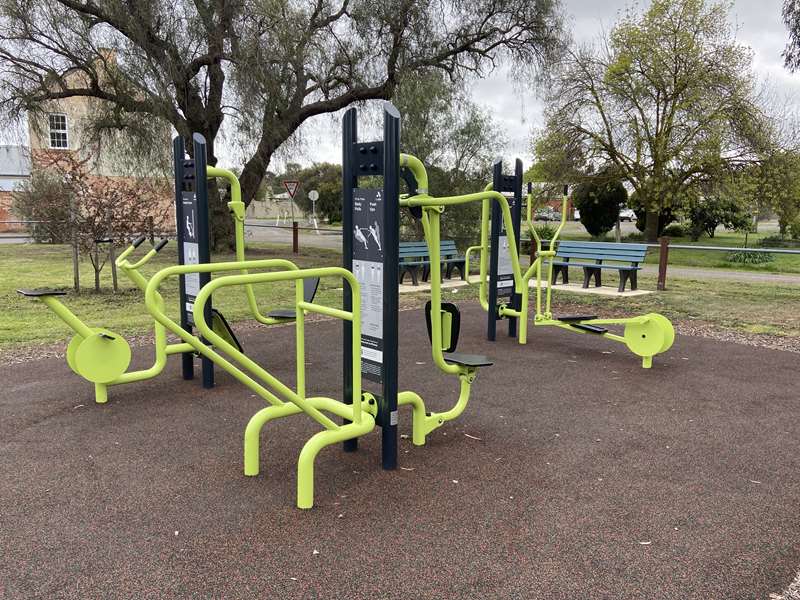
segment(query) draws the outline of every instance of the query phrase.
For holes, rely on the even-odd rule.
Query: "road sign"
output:
[[[319,194],[317,190],[311,190],[308,194],[308,198],[313,202],[317,201],[319,197]]]
[[[293,199],[299,187],[300,182],[296,180],[285,180],[282,182],[284,187],[292,199]]]

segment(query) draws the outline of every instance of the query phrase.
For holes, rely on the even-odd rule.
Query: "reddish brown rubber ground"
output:
[[[0,598],[133,598],[506,599],[764,599],[788,585],[800,564],[798,355],[685,337],[648,372],[618,343],[547,328],[533,330],[529,346],[518,346],[503,335],[495,345],[482,340],[485,317],[474,304],[463,309],[461,351],[485,353],[499,362],[479,375],[471,402],[461,419],[435,432],[424,449],[401,439],[401,469],[386,473],[379,468],[379,433],[367,435],[356,455],[329,448],[317,460],[315,509],[306,513],[295,508],[295,462],[303,442],[318,428],[304,415],[267,425],[263,438],[261,477],[245,478],[241,473],[242,434],[247,420],[263,403],[222,373],[212,392],[180,379],[177,358],[157,380],[112,389],[108,405],[94,406],[92,388],[55,359],[0,369],[0,477]],[[422,312],[402,312],[401,388],[418,390],[434,410],[446,410],[454,399],[458,385],[432,368]],[[336,394],[339,386],[340,323],[326,322],[307,326],[309,391]],[[242,339],[247,351],[279,376],[292,381],[294,329],[286,327],[255,331]],[[410,434],[410,413],[401,414],[401,433]]]

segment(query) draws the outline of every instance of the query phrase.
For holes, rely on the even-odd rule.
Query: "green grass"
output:
[[[797,290],[795,286],[766,283],[742,283],[722,280],[704,281],[670,278],[665,292],[638,297],[614,298],[573,294],[556,290],[554,297],[554,311],[563,313],[585,308],[606,315],[627,315],[656,310],[676,320],[695,320],[749,332],[800,336],[800,314],[796,310]],[[33,344],[66,341],[73,333],[40,302],[17,294],[16,288],[50,287],[69,290],[71,286],[71,264],[69,248],[65,246],[31,245],[0,245],[0,351],[11,352],[16,348]],[[71,293],[62,300],[87,324],[106,327],[125,335],[148,333],[153,323],[143,305],[141,293],[120,273],[120,293],[111,293],[110,269],[106,267],[102,278],[103,292],[85,291],[79,295]],[[331,250],[307,249],[293,257],[284,245],[254,244],[248,247],[248,258],[289,258],[302,267],[340,265],[340,253]],[[262,312],[273,308],[292,306],[294,298],[293,283],[256,285],[256,290]],[[240,289],[231,288],[215,296],[215,305],[233,322],[250,318],[245,298]],[[341,302],[341,282],[331,279],[322,281],[317,298],[323,303],[338,307]],[[174,243],[170,245],[142,271],[147,275],[176,262]],[[173,280],[162,288],[169,312],[177,318],[177,282]],[[84,262],[81,267],[82,282],[90,287],[93,281],[91,265]],[[457,301],[476,298],[475,287],[451,295]],[[407,306],[424,301],[426,294],[401,297],[401,305]],[[655,289],[655,277],[644,275],[640,277],[641,289]],[[221,254],[213,257],[215,261],[231,260],[232,254]],[[613,277],[605,284],[613,285]]]
[[[776,273],[800,273],[800,255],[791,255],[773,254],[775,261],[759,265],[747,265],[726,261],[727,251],[674,249],[669,251],[669,265],[678,266]],[[674,245],[712,246],[723,247],[744,247],[745,235],[741,233],[722,230],[717,232],[713,238],[704,235],[696,242],[687,237],[669,239],[670,243]],[[562,239],[588,241],[592,239],[586,231],[578,224],[569,223],[561,237]],[[765,228],[762,232],[748,234],[747,245],[751,248],[760,248],[759,241],[776,232]],[[649,264],[658,264],[660,252],[656,249],[650,249],[645,262]],[[613,233],[606,236],[606,241],[614,241]]]
[[[613,297],[573,293],[554,288],[552,306],[554,315],[587,312],[601,316],[626,316],[654,312],[658,312],[673,320],[700,322],[744,332],[788,336],[800,336],[800,314],[796,309],[797,287],[790,285],[780,285],[765,283],[745,283],[723,280],[703,281],[674,278],[668,281],[668,287],[666,291],[641,296]],[[640,289],[656,290],[656,276],[641,275],[639,279]],[[476,287],[467,291],[461,290],[452,296],[457,300],[477,298]],[[533,311],[535,297],[532,289],[531,306]],[[605,285],[615,285],[616,281],[609,279]]]
[[[72,270],[69,246],[5,244],[0,247],[0,350],[7,350],[19,345],[68,339],[73,332],[40,302],[17,294],[15,290],[19,288],[54,288],[71,291],[62,300],[78,317],[91,326],[103,326],[124,335],[144,333],[152,327],[152,321],[144,306],[142,294],[120,271],[119,276],[120,292],[112,293],[110,265],[102,271],[102,293],[89,291],[93,284],[93,271],[88,261],[81,264],[81,282],[85,288],[80,295],[72,292]],[[289,282],[254,286],[262,310],[292,306],[294,301],[294,284]],[[215,295],[214,305],[232,321],[247,318],[249,314],[245,296],[236,287]],[[340,265],[340,253],[320,249],[307,249],[291,259],[301,267]],[[176,264],[175,245],[171,244],[141,270],[147,277],[161,268]],[[248,259],[279,258],[290,256],[285,247],[255,244],[248,248]],[[329,279],[321,282],[317,298],[324,303],[341,304],[341,282]],[[177,281],[173,279],[162,285],[162,292],[170,315],[177,318],[178,294]],[[233,254],[220,254],[212,257],[215,262],[234,259]]]

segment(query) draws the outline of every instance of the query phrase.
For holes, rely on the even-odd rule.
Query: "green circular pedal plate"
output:
[[[83,335],[75,334],[70,341],[66,350],[66,360],[72,371],[79,375],[75,360],[75,355],[79,346],[84,340]]]
[[[656,322],[658,322],[664,333],[664,341],[660,350],[660,352],[664,352],[670,348],[673,345],[675,337],[675,333],[673,325],[667,318],[660,314],[656,313],[650,313],[649,316]]]
[[[630,351],[639,356],[643,357],[656,355],[671,344],[668,339],[668,332],[665,330],[663,322],[654,318],[655,314],[647,314],[648,320],[643,323],[629,323],[625,325],[624,334],[625,342]]]
[[[108,330],[98,330],[89,337],[79,342],[73,358],[75,369],[83,378],[95,383],[109,383],[115,380],[127,370],[131,359],[131,351],[127,342],[123,337]]]

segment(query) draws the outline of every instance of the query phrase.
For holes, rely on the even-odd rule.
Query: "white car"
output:
[[[619,215],[619,219],[621,222],[624,221],[632,222],[637,220],[637,216],[633,210],[629,208],[625,208],[620,211]]]

